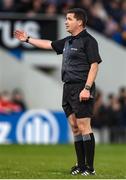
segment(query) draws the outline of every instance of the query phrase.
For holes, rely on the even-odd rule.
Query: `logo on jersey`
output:
[[[72,51],[77,51],[79,49],[75,48],[71,48]]]

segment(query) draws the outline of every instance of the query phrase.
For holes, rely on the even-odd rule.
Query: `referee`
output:
[[[98,64],[102,61],[99,54],[97,41],[86,31],[86,26],[87,18],[86,14],[84,10],[79,8],[69,9],[66,15],[66,22],[65,20],[66,29],[71,35],[63,39],[55,41],[36,39],[29,36],[24,31],[16,30],[14,34],[17,39],[23,42],[29,43],[39,48],[50,49],[55,50],[57,54],[63,54],[62,69],[62,80],[64,83],[63,89],[63,93],[62,106],[71,126],[74,138],[74,142],[77,159],[77,164],[71,168],[71,174],[74,175],[81,174],[85,176],[90,175],[95,175],[94,164],[95,141],[93,133],[91,126],[91,121],[93,109],[94,100],[95,92],[95,80],[98,70]]]

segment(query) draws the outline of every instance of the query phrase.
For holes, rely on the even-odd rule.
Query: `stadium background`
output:
[[[3,164],[0,165],[1,172],[1,178],[69,178],[67,170],[74,163],[71,155],[73,151],[71,144],[73,141],[70,129],[66,118],[61,108],[62,88],[62,83],[60,79],[60,73],[62,61],[62,57],[55,54],[55,52],[35,48],[25,43],[21,43],[13,37],[13,32],[17,29],[25,30],[30,36],[37,38],[49,39],[54,40],[62,38],[67,35],[64,24],[65,18],[64,14],[69,7],[82,7],[87,10],[89,20],[87,28],[89,32],[95,36],[99,43],[100,52],[103,62],[100,66],[99,73],[96,82],[97,86],[96,103],[94,107],[94,116],[92,125],[94,130],[97,145],[96,150],[96,165],[97,169],[103,172],[96,178],[126,178],[126,175],[123,167],[125,163],[126,123],[126,73],[125,69],[126,65],[125,53],[126,39],[126,0],[113,0],[109,1],[99,0],[64,0],[60,1],[54,0],[22,0],[18,1],[10,0],[1,0],[0,3],[0,85],[0,144],[5,144],[0,146],[1,155],[0,157]],[[34,163],[28,164],[20,153],[20,150],[26,154],[31,161],[34,155]],[[28,171],[33,168],[35,172],[26,174],[24,166],[17,166],[25,161],[25,166]],[[54,168],[58,157],[61,163],[58,168]],[[48,161],[55,163],[48,167]],[[65,164],[64,156],[69,157]],[[18,164],[13,164],[13,157]],[[112,172],[108,167],[112,165]],[[106,157],[106,153],[111,153]],[[47,173],[48,169],[50,169],[50,173]],[[26,144],[21,146],[17,144]],[[49,155],[52,150],[52,156]],[[19,157],[22,157],[22,162]],[[107,159],[110,160],[109,164]]]

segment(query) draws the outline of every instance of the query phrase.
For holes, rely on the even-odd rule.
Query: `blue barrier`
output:
[[[4,115],[0,114],[0,143],[17,143],[26,144],[24,143],[31,144],[48,144],[65,143],[69,143],[69,128],[67,120],[64,113],[62,112],[42,110],[30,110],[25,112],[19,113],[13,113],[9,115]]]

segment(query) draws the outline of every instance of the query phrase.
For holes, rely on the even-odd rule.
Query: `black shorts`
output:
[[[80,102],[79,97],[79,95],[82,89],[84,88],[85,84],[83,83],[75,83],[69,84],[71,83],[65,83],[63,87],[63,93],[62,106],[65,113],[67,117],[71,114],[74,113],[77,119],[78,118],[84,118],[89,117],[91,118],[93,114],[93,108],[94,102],[94,98],[93,98],[89,98],[89,100],[83,101]],[[94,97],[95,97],[95,85],[94,83],[91,89],[91,95]]]

